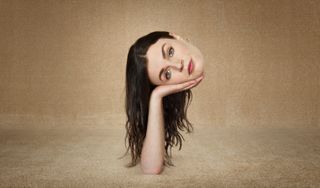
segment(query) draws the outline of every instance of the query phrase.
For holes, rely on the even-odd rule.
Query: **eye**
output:
[[[166,80],[169,80],[171,77],[171,72],[172,71],[168,70],[165,72],[165,76]]]
[[[174,54],[174,48],[170,47],[168,53],[171,58]]]

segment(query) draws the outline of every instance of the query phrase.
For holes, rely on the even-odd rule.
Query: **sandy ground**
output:
[[[234,127],[213,127],[206,125],[195,127],[193,134],[184,134],[185,141],[181,150],[173,149],[173,157],[174,167],[166,167],[161,175],[143,175],[139,166],[128,169],[124,167],[130,158],[118,159],[124,152],[124,126],[89,126],[79,126],[75,125],[55,127],[42,125],[32,126],[28,125],[10,126],[0,125],[0,187],[320,187],[320,128],[284,128],[270,127],[266,128]]]

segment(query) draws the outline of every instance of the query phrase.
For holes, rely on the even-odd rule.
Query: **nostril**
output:
[[[182,59],[181,63],[181,67],[180,71],[183,71],[184,65],[184,61]]]

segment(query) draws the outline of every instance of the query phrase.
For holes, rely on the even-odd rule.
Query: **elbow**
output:
[[[163,165],[159,166],[158,166],[150,168],[146,168],[142,167],[142,172],[145,174],[153,175],[157,175],[161,174],[161,173],[163,170]]]

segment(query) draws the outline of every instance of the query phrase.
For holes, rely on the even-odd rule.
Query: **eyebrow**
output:
[[[165,51],[164,46],[165,48],[166,43],[164,43],[161,48],[162,52],[162,56],[164,60],[165,58]],[[159,80],[162,81],[161,77],[162,73],[163,75],[164,69],[163,67],[160,71],[159,76]]]
[[[164,60],[165,58],[165,51],[164,46],[165,48],[166,43],[163,44],[161,50],[162,48],[162,56]]]

